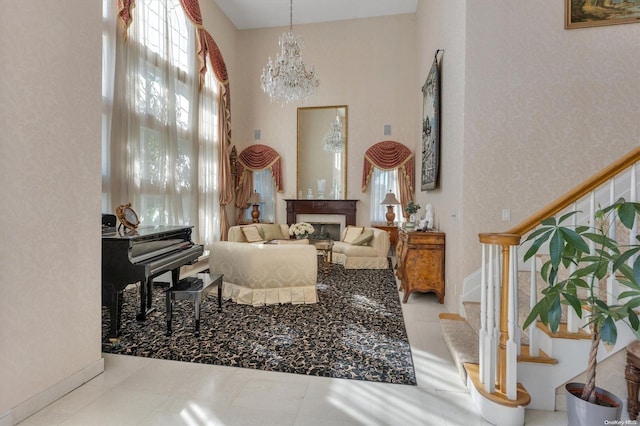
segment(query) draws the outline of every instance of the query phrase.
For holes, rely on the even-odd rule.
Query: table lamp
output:
[[[387,211],[386,215],[387,225],[391,227],[394,223],[395,219],[394,205],[398,205],[401,203],[397,199],[394,193],[390,191],[386,195],[385,199],[382,201],[381,205],[387,205]]]
[[[253,209],[251,213],[253,223],[259,223],[259,219],[260,213],[259,208],[259,204],[263,202],[260,195],[257,191],[254,191],[248,200],[248,203],[253,205]]]

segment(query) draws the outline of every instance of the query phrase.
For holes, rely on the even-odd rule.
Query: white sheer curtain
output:
[[[205,244],[219,238],[219,210],[217,178],[218,109],[217,88],[218,84],[209,71],[204,90],[199,90],[195,29],[186,17],[178,0],[138,0],[132,11],[133,21],[129,29],[127,42],[123,42],[121,33],[114,39],[115,31],[109,31],[105,41],[106,46],[116,51],[114,64],[110,64],[106,55],[103,68],[110,77],[104,78],[106,87],[113,81],[113,89],[105,89],[105,104],[112,104],[111,115],[104,120],[111,131],[105,131],[103,156],[108,157],[103,163],[104,210],[112,213],[117,205],[131,202],[143,225],[195,225],[193,239]]]
[[[219,164],[219,155],[220,133],[218,117],[220,113],[219,91],[219,85],[214,75],[210,61],[207,56],[207,72],[200,99],[199,145],[198,178],[199,186],[198,190],[199,198],[198,202],[199,210],[199,231],[200,241],[207,246],[214,241],[220,241],[220,204],[219,200],[220,184],[218,180]]]
[[[398,200],[399,200],[398,169],[384,170],[374,166],[369,186],[371,193],[371,223],[374,224],[386,223],[386,214],[387,210],[386,206],[381,204],[389,191],[393,192]],[[402,217],[399,204],[393,208],[396,215],[396,221],[401,221]]]
[[[261,203],[259,208],[260,212],[260,222],[264,222],[273,223],[275,220],[275,205],[276,191],[271,167],[260,170],[256,170],[252,172],[253,176],[253,189],[260,194],[263,203]],[[251,212],[253,207],[249,207],[244,211],[243,222],[247,223],[252,222]]]

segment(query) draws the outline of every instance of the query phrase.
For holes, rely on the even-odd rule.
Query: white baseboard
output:
[[[12,426],[22,421],[67,394],[100,374],[104,372],[104,358],[101,358],[90,365],[75,373],[36,395],[12,408],[10,411],[0,414],[0,426]]]

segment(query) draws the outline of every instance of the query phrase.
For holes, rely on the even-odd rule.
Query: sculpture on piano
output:
[[[121,227],[125,227],[125,233],[127,229],[131,230],[135,230],[138,226],[140,222],[138,217],[135,211],[131,207],[131,202],[126,204],[117,206],[116,209],[116,215],[120,222],[120,225],[117,226],[119,231]]]

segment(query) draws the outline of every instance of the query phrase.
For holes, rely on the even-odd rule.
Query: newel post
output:
[[[502,252],[500,286],[499,336],[497,355],[496,378],[496,389],[503,394],[509,394],[511,386],[508,385],[508,357],[507,349],[509,341],[514,339],[509,332],[509,322],[515,320],[509,316],[515,312],[516,307],[509,307],[518,298],[512,296],[510,292],[517,291],[517,284],[513,282],[511,266],[517,269],[517,263],[510,262],[512,246],[519,246],[521,235],[511,234],[483,233],[479,235],[479,243],[501,247]],[[510,376],[515,378],[512,373]]]

